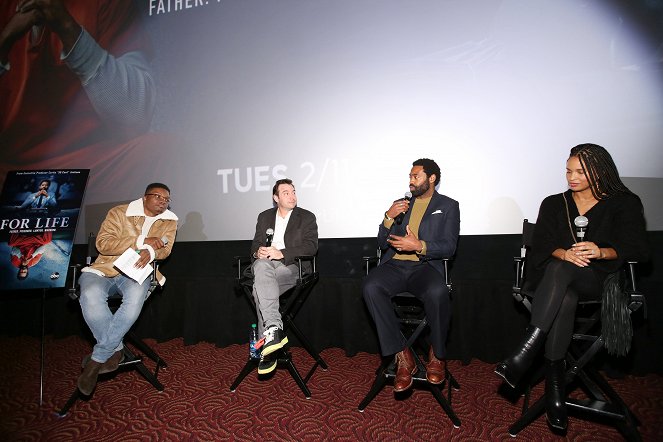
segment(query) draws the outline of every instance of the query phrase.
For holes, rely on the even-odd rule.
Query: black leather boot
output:
[[[561,359],[556,361],[551,361],[546,359],[546,382],[545,386],[546,404],[546,412],[548,423],[555,429],[564,431],[566,429],[568,420],[565,399],[565,360]]]
[[[497,365],[495,373],[501,377],[514,389],[522,376],[531,365],[535,357],[545,342],[546,335],[542,330],[535,326],[529,325],[527,329],[523,340],[517,352]]]

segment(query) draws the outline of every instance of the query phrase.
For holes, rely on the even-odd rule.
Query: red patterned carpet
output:
[[[514,405],[496,393],[500,383],[492,372],[494,365],[476,361],[464,367],[457,361],[450,361],[449,366],[462,388],[453,395],[453,406],[462,423],[459,429],[454,427],[428,391],[416,391],[405,400],[395,400],[390,387],[385,388],[362,414],[356,408],[371,384],[379,359],[378,355],[360,354],[349,359],[341,349],[329,349],[321,353],[331,368],[327,371],[318,370],[309,382],[312,397],[306,400],[286,370],[279,370],[273,378],[263,381],[250,374],[233,394],[229,390],[230,384],[245,362],[247,348],[238,344],[223,349],[204,343],[185,347],[180,339],[159,344],[149,341],[170,366],[158,376],[167,388],[159,393],[135,371],[120,372],[111,380],[100,383],[91,400],[77,402],[66,417],[58,417],[56,413],[73,391],[81,360],[91,347],[80,338],[46,339],[44,403],[39,407],[39,341],[34,338],[0,338],[0,441],[115,441],[119,440],[264,441],[411,441],[470,440],[511,441],[506,429],[520,412],[521,401]],[[641,423],[640,431],[645,441],[663,441],[663,378],[655,374],[644,377],[628,377],[611,383],[632,408]],[[566,438],[551,434],[543,417],[517,435],[519,440],[615,441],[622,438],[612,427],[571,417]],[[293,357],[301,372],[313,362],[301,348],[292,348]]]

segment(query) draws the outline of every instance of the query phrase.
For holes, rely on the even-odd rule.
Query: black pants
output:
[[[390,299],[398,293],[409,292],[423,303],[430,330],[430,340],[436,357],[443,359],[446,354],[446,341],[451,313],[449,291],[444,278],[435,268],[424,262],[403,261],[391,259],[373,269],[365,279],[363,286],[363,295],[369,311],[376,325],[382,354],[384,356],[392,355],[404,349],[406,342],[401,334],[399,322]]]
[[[547,265],[544,275],[536,289],[533,300],[531,324],[548,333],[546,342],[545,353],[546,358],[554,361],[564,358],[572,338],[576,308],[579,301],[599,299],[602,293],[602,284],[594,271],[589,267],[579,267],[566,261],[554,260]]]

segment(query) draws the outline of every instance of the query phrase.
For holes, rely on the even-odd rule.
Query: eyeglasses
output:
[[[146,196],[150,195],[155,197],[156,199],[160,201],[164,201],[167,203],[173,202],[171,201],[173,200],[169,197],[165,197],[159,194],[153,193],[147,193]]]

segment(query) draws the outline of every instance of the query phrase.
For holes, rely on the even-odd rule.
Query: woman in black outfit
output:
[[[609,274],[618,271],[627,260],[643,261],[648,257],[643,209],[640,199],[621,182],[617,169],[610,155],[603,147],[593,144],[582,144],[572,148],[565,168],[569,190],[561,194],[548,196],[541,204],[534,233],[532,248],[528,259],[527,282],[536,288],[533,299],[531,322],[521,343],[514,354],[497,365],[495,372],[514,388],[545,343],[546,373],[547,420],[553,428],[564,430],[567,424],[564,389],[565,355],[572,339],[576,307],[579,301],[601,299],[604,281]],[[578,238],[574,220],[580,215],[585,216],[588,221],[584,240]]]

